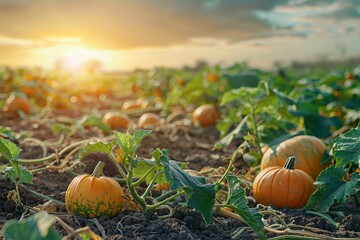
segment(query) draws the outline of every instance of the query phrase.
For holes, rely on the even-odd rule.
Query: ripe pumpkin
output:
[[[117,129],[126,130],[128,127],[131,121],[128,115],[127,115],[123,113],[109,112],[104,115],[102,120],[103,122],[111,127],[111,129]]]
[[[99,162],[91,175],[87,174],[80,175],[74,178],[67,188],[65,199],[66,210],[70,213],[80,215],[84,217],[91,218],[107,215],[108,216],[113,216],[119,213],[123,209],[124,203],[124,194],[122,189],[118,182],[109,177],[100,177],[103,168],[105,164],[103,162]]]
[[[219,121],[220,117],[220,114],[216,107],[214,105],[210,104],[206,104],[199,106],[192,114],[192,120],[195,125],[199,125],[204,128],[206,127],[215,125],[218,119]]]
[[[149,106],[149,102],[146,99],[140,98],[135,101],[136,100],[129,100],[124,102],[122,106],[122,110],[125,111],[129,110],[144,109]]]
[[[314,181],[310,175],[303,171],[298,169],[294,169],[294,166],[296,157],[293,156],[288,158],[284,166],[284,167],[275,166],[266,168],[259,173],[256,177],[253,184],[253,193],[255,198],[258,203],[266,205],[273,205],[279,208],[287,207],[296,209],[304,206],[307,202],[310,195],[314,192],[316,188],[314,184]]]
[[[31,106],[28,100],[28,99],[14,95],[15,94],[11,94],[6,100],[4,108],[4,111],[8,113],[9,115],[17,117],[20,117],[19,111],[20,113],[20,111],[27,115],[31,113]]]
[[[321,165],[322,158],[326,148],[323,142],[319,139],[313,136],[305,135],[296,136],[285,141],[276,146],[270,147],[264,154],[261,161],[261,170],[271,166],[283,166],[288,157],[295,156],[297,160],[297,168],[306,172],[315,180],[321,171],[326,168],[328,164]]]
[[[147,129],[149,128],[153,128],[159,125],[160,123],[161,118],[156,114],[152,113],[145,113],[139,118],[138,122],[138,126],[139,128],[143,128]]]

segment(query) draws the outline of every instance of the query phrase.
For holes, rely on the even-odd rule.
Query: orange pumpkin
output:
[[[147,107],[148,107],[149,103],[146,99],[140,98],[135,101],[136,100],[129,100],[124,102],[122,106],[122,110],[125,111],[129,110],[144,109]]]
[[[124,194],[122,189],[118,182],[109,177],[100,177],[103,168],[105,164],[103,162],[99,162],[91,175],[85,174],[75,177],[69,185],[66,192],[65,199],[65,204],[69,213],[79,215],[90,218],[98,217],[106,215],[109,216],[113,216],[119,213],[123,209],[124,203]]]
[[[127,115],[123,113],[109,112],[104,115],[102,120],[103,122],[111,127],[111,129],[118,129],[125,130],[128,128],[131,121],[128,115]]]
[[[268,167],[275,166],[283,166],[288,157],[295,156],[297,160],[297,168],[306,172],[315,180],[321,171],[326,168],[329,164],[321,165],[322,158],[326,148],[323,142],[319,139],[313,136],[301,135],[286,140],[278,145],[270,147],[264,154],[261,161],[261,171]]]
[[[215,125],[218,119],[219,121],[220,117],[220,114],[216,107],[214,105],[210,104],[206,104],[199,106],[192,114],[192,120],[195,125],[199,125],[204,128],[207,127]]]
[[[310,175],[303,171],[298,169],[294,169],[295,159],[297,159],[293,156],[288,158],[284,166],[284,167],[275,166],[266,168],[259,173],[256,177],[253,184],[253,193],[255,198],[258,203],[266,205],[273,205],[279,208],[287,207],[296,209],[302,207],[306,204],[309,197],[314,192],[316,188],[314,184],[314,181]]]
[[[219,78],[219,76],[215,73],[208,73],[206,77],[206,80],[212,83],[218,82]]]
[[[153,128],[159,125],[160,123],[161,118],[156,114],[152,113],[145,113],[139,118],[138,122],[138,126],[139,128],[143,128],[147,129],[149,128]]]
[[[26,98],[20,97],[13,94],[6,99],[5,105],[3,110],[9,114],[11,116],[20,117],[19,111],[20,113],[20,111],[27,115],[31,113],[31,106],[29,102]]]

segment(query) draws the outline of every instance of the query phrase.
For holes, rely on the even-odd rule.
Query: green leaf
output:
[[[248,71],[250,72],[246,72],[235,75],[228,74],[224,73],[223,76],[227,81],[230,87],[236,89],[236,88],[245,87],[257,87],[260,80],[256,72],[252,72]]]
[[[259,213],[257,208],[250,209],[247,204],[247,201],[245,197],[245,190],[241,186],[241,181],[235,176],[230,175],[226,177],[229,188],[228,194],[226,202],[226,206],[230,208],[237,214],[243,218],[246,222],[254,231],[258,235],[260,239],[266,239],[265,234],[263,230],[264,225],[261,219],[262,215]]]
[[[104,124],[101,118],[94,116],[85,116],[80,120],[80,124],[85,127],[97,127],[102,130],[105,132],[103,133],[110,133],[111,131],[111,127],[106,124]]]
[[[137,158],[138,161],[136,165],[133,169],[133,177],[135,178],[139,178],[141,177],[153,167],[157,164],[156,163],[154,160],[149,160],[141,158]],[[146,176],[146,183],[149,184],[153,178],[156,173],[156,172],[155,168],[153,171]],[[157,177],[157,183],[163,183],[164,181],[164,174],[161,174]]]
[[[131,134],[128,132],[124,133],[116,131],[114,131],[115,139],[117,143],[125,154],[131,154],[135,153],[144,137],[148,135],[153,131],[149,130],[142,130],[140,129]]]
[[[235,137],[238,137],[240,133],[241,132],[245,130],[247,126],[246,124],[248,116],[245,116],[240,122],[236,128],[224,137],[215,143],[215,148],[217,149],[222,148],[229,145]]]
[[[54,217],[43,211],[36,214],[30,217],[19,222],[15,221],[10,221],[5,224],[2,230],[4,233],[4,238],[10,240],[21,240],[25,239],[30,240],[59,240],[63,237],[53,229],[53,225],[56,221]]]
[[[18,177],[17,173],[14,167],[10,166],[11,167],[6,167],[5,169],[5,173],[7,177],[12,181],[10,182],[16,182],[16,181]]]
[[[360,183],[360,177],[359,173],[354,173],[349,181],[345,181],[344,177],[346,170],[344,166],[338,167],[338,168],[333,165],[326,169],[321,172],[314,184],[317,185],[317,189],[311,196],[305,208],[310,209],[314,209],[320,212],[327,212],[331,206],[335,203],[345,203],[349,197],[359,191]]]
[[[330,142],[334,143],[333,144],[333,148],[334,154],[336,161],[336,166],[343,166],[350,162],[357,164],[360,158],[360,124],[354,129],[352,129],[343,134],[341,134]]]
[[[61,123],[54,123],[53,125],[52,123],[50,130],[51,128],[52,133],[56,135],[57,134],[61,132],[67,132],[69,131],[69,127],[68,127],[65,125]]]
[[[31,184],[33,179],[33,174],[31,172],[27,171],[25,167],[21,166],[20,165],[20,170],[19,183],[24,183]]]
[[[0,138],[0,154],[12,163],[17,161],[19,158],[19,156],[21,149],[16,146],[15,144],[8,140],[3,138]]]
[[[6,138],[11,140],[13,141],[17,141],[17,139],[12,131],[9,127],[4,127],[0,126],[0,137]]]
[[[171,190],[184,189],[188,196],[188,200],[187,205],[194,208],[201,213],[207,223],[211,221],[212,212],[211,211],[214,205],[215,201],[215,196],[216,192],[215,188],[215,184],[206,184],[204,177],[193,176],[184,171],[181,167],[180,163],[169,159],[167,151],[163,149],[162,153],[164,154],[159,158],[164,166],[166,179],[170,186]]]
[[[104,153],[110,155],[112,150],[116,143],[114,140],[107,144],[100,141],[96,143],[92,144],[89,143],[84,146],[75,156],[76,161],[77,160],[80,160],[90,153]]]

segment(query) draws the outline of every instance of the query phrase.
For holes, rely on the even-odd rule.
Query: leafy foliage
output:
[[[247,202],[245,196],[245,192],[241,185],[241,181],[235,176],[230,175],[226,177],[228,183],[229,189],[226,202],[226,206],[232,209],[236,213],[244,219],[247,223],[255,232],[259,237],[261,239],[265,239],[265,235],[263,229],[264,225],[261,219],[262,215],[257,211],[259,210],[255,208],[251,209],[247,206]]]
[[[214,205],[215,201],[216,186],[213,184],[206,184],[204,177],[193,176],[184,171],[181,167],[181,164],[177,162],[169,159],[167,150],[162,150],[162,154],[160,158],[161,163],[163,164],[166,178],[170,185],[171,190],[184,189],[188,196],[188,200],[187,205],[192,207],[200,212],[203,216],[206,222],[209,223],[211,219],[211,211]]]
[[[32,183],[33,175],[22,166],[19,166],[18,162],[19,156],[21,149],[18,148],[15,144],[8,140],[1,138],[0,139],[0,154],[11,163],[11,166],[6,168],[5,171],[7,175],[12,182],[19,183]]]
[[[351,162],[357,164],[360,159],[360,124],[355,128],[350,130],[345,133],[340,135],[331,141],[334,145],[333,152],[334,150],[334,155],[336,159],[336,165],[337,167],[346,165],[347,164]]]
[[[56,230],[52,227],[55,222],[55,218],[45,212],[39,212],[32,216],[19,222],[15,221],[10,221],[5,224],[2,230],[4,233],[4,238],[7,239],[18,240],[22,239],[35,240],[59,240],[63,237],[55,231]]]
[[[335,203],[345,203],[350,196],[358,192],[360,187],[360,177],[359,173],[354,173],[349,181],[347,181],[344,179],[346,171],[344,166],[336,167],[333,165],[326,169],[321,172],[315,183],[313,183],[317,185],[317,190],[313,193],[308,202],[305,208],[311,208],[315,209],[320,212],[327,212],[331,206]]]

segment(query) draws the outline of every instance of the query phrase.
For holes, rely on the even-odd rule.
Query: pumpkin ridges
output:
[[[98,217],[104,215],[112,216],[118,213],[123,208],[124,200],[123,198],[124,194],[121,187],[114,179],[107,177],[99,177],[104,163],[99,162],[92,175],[86,174],[75,177],[68,187],[65,197],[66,208],[70,213],[77,214],[87,217]]]
[[[323,155],[326,150],[326,146],[321,140],[313,136],[304,135],[300,135],[289,139],[275,146],[271,146],[264,154],[260,166],[262,170],[270,166],[283,166],[286,160],[289,156],[294,155],[297,157],[298,164],[297,168],[306,172],[315,180],[320,171],[327,167],[329,165],[320,165],[321,160]]]
[[[280,208],[286,207],[295,208],[300,208],[304,206],[311,193],[315,190],[312,177],[302,170],[294,169],[285,169],[286,165],[283,167],[270,167],[261,171],[255,179],[253,184],[254,196],[257,202],[262,204],[269,205],[271,204]],[[290,158],[286,161],[294,161],[296,158]]]

